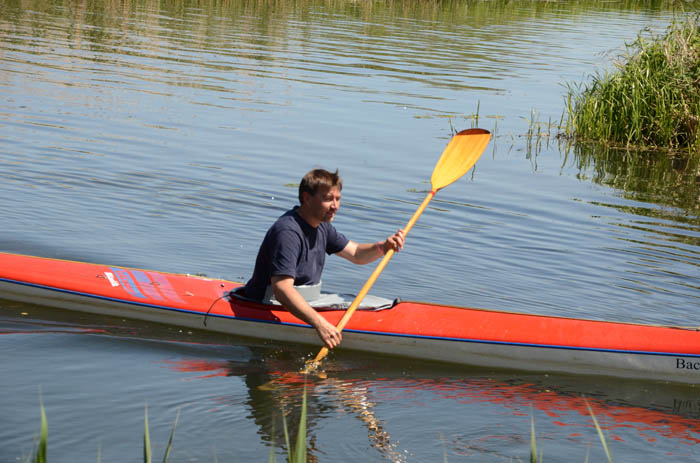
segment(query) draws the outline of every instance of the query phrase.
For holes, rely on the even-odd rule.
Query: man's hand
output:
[[[336,254],[356,264],[367,264],[381,258],[387,252],[392,249],[396,252],[400,251],[404,245],[404,231],[401,229],[385,240],[374,243],[368,243],[358,244],[350,240],[344,249]]]
[[[340,331],[323,317],[319,317],[320,323],[316,326],[314,326],[319,336],[326,346],[331,349],[339,345],[342,339],[342,335]]]
[[[296,289],[293,284],[294,281],[292,277],[284,276],[276,276],[271,278],[271,285],[276,299],[294,315],[315,328],[322,342],[330,349],[339,345],[342,339],[341,333],[338,329],[319,314],[316,310],[311,307]]]
[[[382,248],[385,253],[392,249],[396,252],[398,252],[403,248],[404,244],[404,231],[400,228],[396,233],[387,238],[382,245]]]

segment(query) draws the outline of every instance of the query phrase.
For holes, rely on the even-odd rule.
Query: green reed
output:
[[[41,429],[39,442],[35,459],[36,463],[46,463],[47,459],[47,451],[48,433],[48,429],[47,420],[44,407],[42,402],[41,407]]]
[[[594,424],[609,463],[612,463],[612,456],[608,446],[604,435],[602,429],[599,424],[595,415],[588,401],[586,401],[586,405],[592,418]]]
[[[612,456],[602,429],[587,399],[585,402],[600,440],[602,444],[608,463],[612,463],[613,461]],[[538,457],[537,451],[534,418],[531,414],[531,428],[530,463],[538,463],[543,461],[543,457],[541,451]],[[585,461],[588,462],[588,453]]]
[[[144,419],[144,436],[143,449],[144,463],[152,463],[152,455],[151,444],[148,420],[148,413],[146,408]],[[180,410],[178,410],[165,451],[163,459],[163,463],[167,463],[171,453],[175,430],[179,419]]]
[[[308,454],[306,445],[307,437],[307,393],[305,388],[302,401],[298,432],[295,444],[291,446],[286,420],[283,419],[285,441],[287,448],[287,463],[306,463]],[[34,459],[34,463],[47,463],[48,426],[45,411],[42,402],[41,407],[41,432]],[[144,428],[143,453],[144,463],[152,463],[152,455],[147,408],[144,417]],[[585,401],[609,463],[613,461],[612,456],[602,429],[588,401]],[[537,450],[534,418],[531,414],[531,430],[530,453],[529,459],[530,463],[536,463],[544,461],[541,452],[538,457]],[[180,413],[178,410],[170,435],[163,459],[163,463],[168,462],[172,447],[174,435]],[[269,463],[275,463],[274,440],[271,444]],[[443,445],[443,461],[447,463],[447,454],[444,441],[444,436],[440,435]],[[24,463],[29,463],[31,460],[25,458]],[[98,453],[98,463],[101,459]],[[588,455],[585,460],[588,461]]]
[[[536,442],[535,429],[534,420],[534,416],[531,415],[531,442],[530,459],[530,463],[536,463],[538,462]],[[542,458],[540,455],[539,462]]]
[[[670,24],[663,35],[641,32],[635,41],[626,45],[626,50],[614,64],[614,70],[595,74],[590,82],[576,85],[569,84],[563,123],[564,134],[579,141],[595,141],[617,146],[657,148],[688,151],[693,157],[700,154],[700,17],[696,15]]]

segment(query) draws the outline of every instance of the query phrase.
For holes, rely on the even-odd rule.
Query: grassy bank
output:
[[[700,17],[696,15],[681,22],[673,22],[662,35],[640,33],[634,42],[626,45],[626,50],[613,65],[615,69],[594,75],[588,83],[569,85],[564,118],[564,135],[577,141],[593,141],[606,143],[610,145],[647,149],[663,148],[687,153],[694,157],[700,156]]]

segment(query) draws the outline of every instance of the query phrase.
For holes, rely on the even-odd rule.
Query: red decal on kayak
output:
[[[143,271],[137,270],[131,270],[131,273],[136,281],[139,287],[147,297],[153,299],[161,301],[165,300],[162,295],[155,289],[154,284],[148,276]]]
[[[145,272],[152,280],[157,286],[161,294],[171,301],[182,303],[184,304],[184,302],[177,294],[166,277],[160,273],[150,272]]]

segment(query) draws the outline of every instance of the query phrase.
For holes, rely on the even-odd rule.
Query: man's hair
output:
[[[342,181],[337,170],[333,173],[323,169],[313,169],[304,175],[299,186],[299,200],[300,204],[303,204],[303,193],[306,192],[313,196],[321,189],[328,189],[335,187],[342,191]]]

